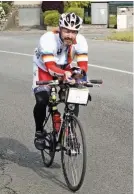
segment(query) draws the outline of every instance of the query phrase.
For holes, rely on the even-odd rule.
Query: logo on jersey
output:
[[[58,48],[57,55],[60,55],[62,51],[61,47],[59,50]]]

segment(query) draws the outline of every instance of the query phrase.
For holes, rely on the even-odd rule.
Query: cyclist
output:
[[[34,117],[36,126],[35,138],[38,145],[34,145],[39,149],[43,149],[44,141],[43,136],[44,138],[45,133],[43,130],[43,123],[46,116],[46,108],[48,104],[49,100],[50,88],[47,86],[37,86],[36,81],[46,80],[47,81],[52,80],[56,77],[60,77],[69,81],[72,74],[71,65],[74,58],[76,58],[77,64],[79,68],[79,73],[84,75],[88,69],[88,46],[86,40],[84,36],[78,33],[81,27],[82,23],[82,19],[74,13],[66,13],[68,14],[63,13],[59,20],[59,26],[58,30],[51,32],[47,32],[41,36],[38,46],[35,50],[33,61],[33,84],[32,89],[33,89],[36,101],[33,112]],[[75,112],[77,117],[79,111],[77,106]],[[72,79],[72,83],[74,83],[74,79]]]

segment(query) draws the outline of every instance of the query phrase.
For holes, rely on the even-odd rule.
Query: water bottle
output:
[[[53,116],[54,127],[57,133],[59,132],[61,125],[61,115],[59,111],[56,111]]]

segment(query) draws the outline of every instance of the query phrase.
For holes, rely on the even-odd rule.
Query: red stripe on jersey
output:
[[[72,46],[69,46],[68,51],[67,61],[69,65],[72,61],[73,61],[71,53]]]
[[[81,62],[77,62],[78,66],[83,70],[86,72],[88,71],[88,62],[86,61],[79,61]]]
[[[46,62],[45,65],[48,71],[50,71],[58,75],[63,76],[65,72],[65,71],[56,66],[56,63],[52,61],[53,62]]]
[[[43,81],[44,80],[48,81],[53,80],[53,78],[49,73],[44,71],[40,68],[38,66],[38,73],[39,81]]]

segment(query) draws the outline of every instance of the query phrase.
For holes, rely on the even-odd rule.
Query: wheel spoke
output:
[[[74,161],[73,160],[75,159],[71,157],[72,165],[71,166],[72,166],[73,180],[74,180],[74,185],[76,185],[77,180],[76,179],[77,179],[77,172],[74,166]],[[74,172],[74,173],[73,172]],[[75,181],[76,180],[76,181]]]

